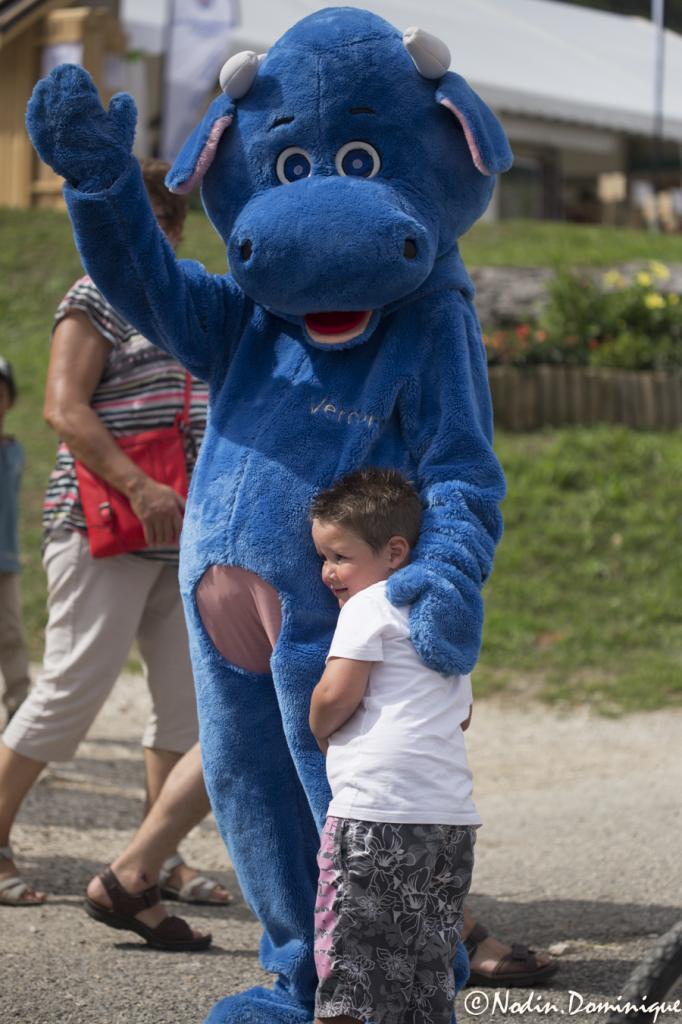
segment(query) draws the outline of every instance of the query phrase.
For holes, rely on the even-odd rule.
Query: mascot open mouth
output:
[[[372,313],[371,311],[341,311],[312,313],[304,315],[304,322],[308,333],[315,342],[326,344],[333,344],[349,341],[359,336],[367,329]]]

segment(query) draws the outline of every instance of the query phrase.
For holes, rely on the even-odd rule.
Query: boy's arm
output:
[[[358,661],[345,658],[331,657],[319,682],[313,692],[309,719],[310,727],[321,749],[325,752],[328,738],[350,719],[357,709],[366,691],[372,662],[366,661]]]

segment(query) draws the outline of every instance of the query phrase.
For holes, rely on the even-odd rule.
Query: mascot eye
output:
[[[354,141],[346,144],[339,149],[336,155],[335,161],[337,172],[343,176],[352,176],[370,178],[377,174],[381,166],[381,160],[378,152],[374,147],[367,143],[359,141]]]
[[[279,154],[276,165],[276,173],[280,182],[285,184],[297,181],[307,177],[311,174],[312,166],[310,157],[303,149],[296,147],[288,147]]]

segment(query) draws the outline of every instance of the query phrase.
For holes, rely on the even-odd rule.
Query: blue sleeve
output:
[[[25,468],[26,461],[24,448],[19,441],[15,440],[16,452],[16,461],[18,469],[18,476],[17,493],[19,493],[22,475]]]
[[[411,637],[421,658],[436,671],[465,674],[473,669],[480,651],[483,622],[482,586],[491,571],[495,549],[503,531],[499,505],[505,494],[504,475],[492,449],[492,414],[485,356],[477,320],[472,307],[462,298],[456,305],[436,306],[429,313],[427,338],[416,375],[406,383],[401,399],[401,419],[411,458],[418,471],[416,481],[424,506],[422,529],[409,566],[392,576],[387,589],[389,600],[396,605],[413,604],[410,614]]]
[[[156,221],[149,202],[138,163],[132,158],[128,169],[109,189],[94,193],[82,192],[66,184],[64,192],[77,246],[85,269],[113,307],[146,338],[172,355],[196,377],[208,381],[229,363],[249,312],[249,303],[230,275],[210,275],[199,262],[177,259]]]

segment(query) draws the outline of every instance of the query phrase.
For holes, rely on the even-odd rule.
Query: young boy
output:
[[[27,695],[30,682],[28,658],[21,621],[19,582],[20,566],[18,544],[18,502],[21,477],[24,461],[23,449],[17,440],[3,433],[4,417],[15,402],[16,390],[12,367],[6,359],[0,356],[0,670],[4,679],[3,703],[9,720]]]
[[[342,607],[323,676],[313,692],[309,724],[322,750],[327,753],[327,771],[332,793],[318,861],[320,874],[316,912],[316,959],[319,981],[316,1003],[317,1022],[391,1024],[451,1024],[454,995],[453,959],[461,930],[463,902],[470,886],[476,827],[481,823],[472,799],[472,777],[467,763],[462,726],[468,725],[471,703],[471,678],[441,675],[421,663],[409,635],[409,607],[393,607],[385,597],[385,580],[407,563],[420,531],[421,504],[415,489],[397,471],[368,468],[349,474],[315,499],[311,511],[313,541],[323,562],[322,577]]]

